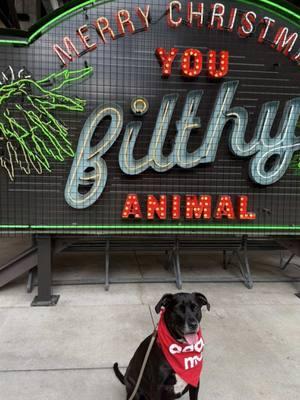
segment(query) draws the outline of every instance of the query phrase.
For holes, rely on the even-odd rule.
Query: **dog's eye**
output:
[[[196,311],[198,307],[198,305],[196,304],[191,304],[191,308],[190,306],[191,310],[192,311]]]

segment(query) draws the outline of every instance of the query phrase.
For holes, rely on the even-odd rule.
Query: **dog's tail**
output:
[[[125,385],[125,381],[124,376],[119,369],[118,363],[115,363],[113,366],[114,371],[116,376],[120,381],[123,385]]]

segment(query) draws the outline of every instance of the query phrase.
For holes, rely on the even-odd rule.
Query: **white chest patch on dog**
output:
[[[175,394],[182,393],[185,388],[186,388],[187,384],[179,375],[175,374],[176,382],[176,384],[174,386],[174,392]]]

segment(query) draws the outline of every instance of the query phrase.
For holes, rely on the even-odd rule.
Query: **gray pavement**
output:
[[[111,367],[116,360],[125,368],[135,349],[142,339],[151,332],[157,318],[153,307],[164,292],[177,292],[173,284],[123,285],[113,285],[107,294],[102,286],[58,286],[53,291],[61,295],[59,303],[55,308],[29,308],[34,294],[27,294],[25,290],[26,281],[24,277],[0,290],[0,400],[125,400],[125,389],[114,376]],[[300,283],[257,283],[251,292],[240,283],[201,284],[184,284],[184,291],[200,291],[206,294],[211,303],[211,312],[204,311],[202,327],[206,343],[204,369],[199,400],[266,400],[297,400],[300,392],[300,300],[294,294],[300,291]],[[118,276],[148,276],[169,274],[163,270],[164,258],[158,255],[129,254],[113,256],[113,275]],[[55,260],[55,277],[103,276],[103,259],[96,255],[64,255]],[[222,270],[220,254],[183,256],[183,274],[198,273],[204,277],[212,275],[237,276],[237,269]],[[255,278],[300,278],[300,271],[291,265],[284,274],[278,271],[279,253],[254,254],[250,256]],[[11,254],[24,245],[18,238],[11,242],[0,238],[0,263],[7,261]]]

